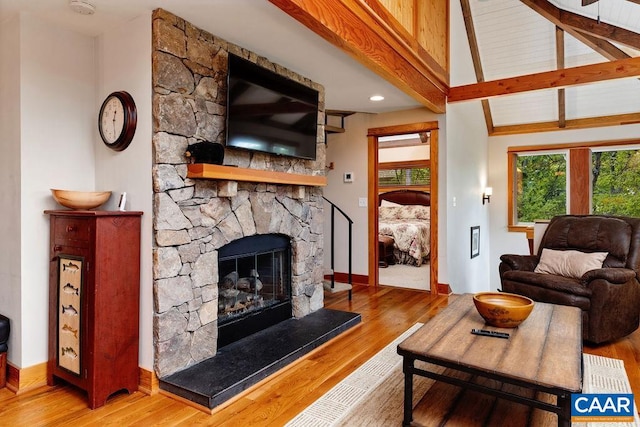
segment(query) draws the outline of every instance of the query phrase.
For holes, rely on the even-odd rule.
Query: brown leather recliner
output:
[[[583,339],[592,343],[597,344],[621,338],[635,331],[640,323],[640,218],[616,216],[586,216],[566,215],[554,217],[550,222],[542,238],[537,255],[502,255],[499,269],[503,291],[527,296],[535,301],[579,307],[582,311],[583,327]],[[601,268],[588,271],[578,279],[557,275],[534,272],[544,248],[556,250],[576,250],[582,252],[608,252]]]

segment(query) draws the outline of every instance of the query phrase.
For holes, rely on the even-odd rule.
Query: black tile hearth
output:
[[[361,322],[361,314],[327,309],[321,309],[300,319],[289,319],[271,327],[221,348],[215,356],[184,370],[160,379],[160,388],[198,404],[212,409],[267,377],[341,333]]]

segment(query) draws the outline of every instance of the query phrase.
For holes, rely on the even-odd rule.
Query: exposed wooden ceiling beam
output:
[[[402,35],[396,33],[392,27],[380,21],[365,0],[353,0],[349,2],[326,0],[268,0],[273,4],[331,43],[345,51],[357,60],[418,101],[435,113],[444,113],[446,108],[446,93],[448,89],[448,81],[442,81],[430,67],[431,62],[427,61],[406,43]]]
[[[608,80],[640,76],[640,57],[635,57],[608,62],[575,67],[491,81],[450,88],[448,99],[449,103],[479,99],[485,99],[498,96],[513,94],[535,90],[550,89],[581,85]]]
[[[476,35],[475,27],[473,21],[472,14],[470,8],[469,0],[460,0],[467,36],[470,46],[472,60],[477,81],[482,82],[485,80],[481,63]]]
[[[560,9],[546,0],[521,0],[521,2],[528,6],[556,25],[565,30],[571,29],[576,30],[595,37],[617,42],[631,47],[636,49],[640,49],[640,34],[636,33],[632,31],[586,17]]]
[[[591,48],[608,59],[613,60],[629,58],[631,56],[620,49],[613,44],[605,40],[571,29],[565,30],[579,41]]]
[[[472,17],[469,0],[461,0],[462,12],[469,43],[475,72],[477,81],[481,82],[485,81],[477,41],[475,28]],[[486,100],[482,100],[482,106],[487,130],[490,134],[493,129],[493,120],[489,102]]]
[[[516,125],[495,126],[493,132],[490,133],[490,136],[499,136],[543,132],[563,130],[568,130],[622,125],[640,123],[640,113],[630,113],[626,114],[608,116],[587,118],[566,120],[566,125],[563,129],[558,128],[558,123],[554,121]]]
[[[535,11],[575,38],[602,55],[609,60],[614,60],[628,58],[630,56],[610,42],[573,28],[561,22],[559,10],[547,2],[545,5],[537,3],[535,7],[528,3],[524,2]],[[549,5],[548,8],[543,6]]]
[[[556,26],[555,36],[556,34],[556,55],[557,69],[565,69],[564,36],[564,31],[560,28]],[[558,89],[558,125],[560,128],[564,128],[566,124],[565,92],[564,88],[560,88],[562,89]]]

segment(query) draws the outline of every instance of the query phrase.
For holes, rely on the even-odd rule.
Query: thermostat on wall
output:
[[[343,182],[346,183],[352,183],[353,181],[353,172],[345,172],[343,178]]]

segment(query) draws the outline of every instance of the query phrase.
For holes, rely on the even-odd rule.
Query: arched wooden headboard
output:
[[[404,205],[419,205],[430,206],[430,193],[422,191],[410,190],[396,190],[379,194],[378,199],[378,207],[383,200]]]

